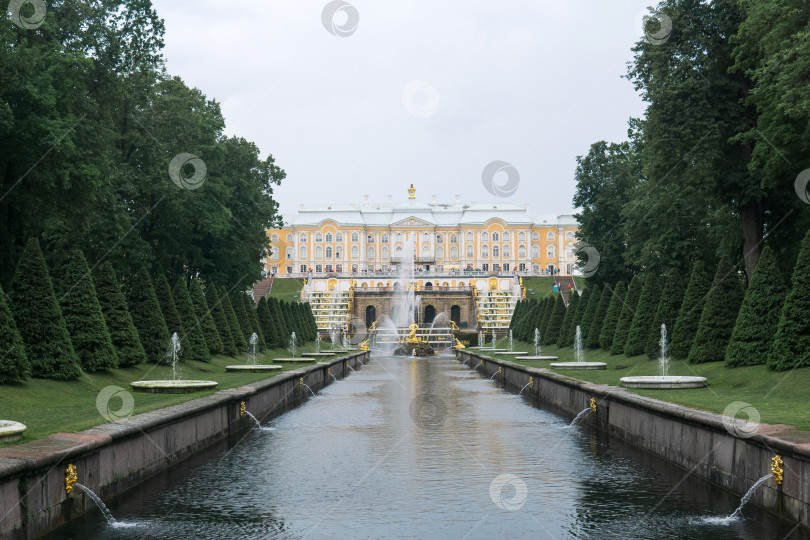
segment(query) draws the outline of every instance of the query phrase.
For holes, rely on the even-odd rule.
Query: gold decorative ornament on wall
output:
[[[771,468],[771,472],[773,475],[774,480],[776,484],[781,485],[783,482],[783,461],[780,455],[776,455],[770,460],[772,461]]]
[[[65,489],[67,494],[69,494],[73,491],[74,485],[77,481],[76,466],[72,464],[69,464],[66,469],[65,480]]]

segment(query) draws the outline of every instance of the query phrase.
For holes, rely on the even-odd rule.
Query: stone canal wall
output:
[[[485,377],[502,370],[496,379],[506,388],[517,393],[528,384],[523,393],[537,405],[574,416],[589,406],[592,397],[596,403],[596,413],[589,413],[581,420],[682,467],[687,471],[741,495],[746,493],[756,481],[771,472],[771,458],[778,454],[783,460],[784,479],[781,487],[771,480],[754,492],[751,502],[806,526],[810,526],[810,443],[789,441],[779,437],[790,437],[788,427],[760,425],[754,434],[741,431],[724,424],[722,415],[694,409],[634,394],[618,387],[589,383],[540,368],[534,368],[496,359],[467,349],[458,351],[457,358],[474,368]]]
[[[226,390],[178,405],[131,417],[123,421],[103,425],[78,433],[58,433],[38,441],[0,449],[0,537],[14,539],[40,537],[95,507],[94,503],[76,487],[71,495],[66,494],[65,477],[68,464],[76,465],[78,482],[92,489],[104,500],[117,495],[149,477],[216,443],[236,443],[255,425],[249,417],[240,415],[240,403],[244,400],[247,410],[261,420],[271,418],[305,401],[310,392],[299,384],[299,378],[316,392],[333,381],[327,370],[339,380],[352,371],[346,365],[358,370],[368,353],[359,352],[333,360],[323,365],[314,364],[245,386]]]

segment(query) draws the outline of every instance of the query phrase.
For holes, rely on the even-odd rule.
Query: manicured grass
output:
[[[12,444],[19,444],[42,438],[57,432],[76,432],[109,422],[97,410],[96,401],[100,391],[106,387],[113,385],[130,391],[129,382],[147,379],[171,379],[171,368],[164,365],[144,364],[129,368],[124,368],[82,375],[78,380],[66,382],[40,379],[31,379],[24,385],[0,385],[0,418],[22,422],[28,427],[23,439]],[[227,373],[224,366],[250,363],[249,355],[245,354],[235,358],[220,356],[214,357],[211,363],[191,362],[180,364],[180,377],[184,379],[216,380],[219,384],[216,389],[188,394],[158,394],[130,392],[134,399],[134,415],[173,405],[212,394],[219,390],[236,387],[269,378],[282,372],[266,373]],[[272,364],[274,358],[288,357],[289,353],[282,349],[273,349],[256,356],[259,364]],[[113,412],[121,408],[122,402],[120,398],[113,398],[108,405]],[[296,355],[300,356],[300,352],[314,352],[315,344],[308,344],[298,348]],[[282,364],[284,372],[311,364]]]
[[[302,279],[286,278],[277,278],[274,279],[272,288],[268,296],[274,297],[280,300],[291,301],[298,301],[304,283]]]
[[[526,289],[526,297],[530,299],[532,298],[539,299],[551,295],[553,292],[553,277],[529,277],[527,278],[523,277],[523,284]]]
[[[744,402],[753,406],[760,414],[762,423],[792,425],[801,430],[810,431],[810,408],[808,404],[808,389],[810,385],[810,367],[784,372],[768,371],[765,365],[731,368],[727,368],[720,362],[693,365],[682,361],[670,360],[669,375],[695,375],[707,377],[709,387],[697,389],[657,390],[627,389],[638,394],[695,408],[722,414],[729,405],[735,402]],[[585,361],[607,362],[606,370],[590,371],[586,370],[580,371],[566,370],[559,373],[596,383],[620,386],[619,378],[626,376],[659,375],[659,364],[657,360],[651,360],[645,355],[632,357],[612,356],[600,349],[585,349]],[[573,348],[559,348],[555,346],[543,346],[542,354],[559,356],[559,362],[575,361]],[[551,369],[548,361],[520,361],[520,357],[499,356],[491,356],[531,366]],[[513,350],[534,353],[534,344],[515,342]],[[810,434],[796,434],[794,439],[810,441]],[[508,348],[508,337],[497,342],[498,348]],[[740,418],[746,419],[744,413]]]

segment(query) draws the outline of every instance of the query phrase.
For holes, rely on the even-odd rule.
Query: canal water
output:
[[[110,527],[96,511],[56,533],[58,538],[164,538],[171,539],[200,538],[232,539],[259,538],[519,538],[722,539],[809,538],[806,531],[753,506],[747,506],[739,519],[726,524],[707,518],[727,516],[738,506],[740,497],[694,477],[686,471],[586,426],[567,427],[571,419],[537,408],[448,357],[417,359],[380,357],[346,379],[330,385],[304,405],[269,422],[267,429],[255,430],[234,447],[207,451],[108,503],[119,524]]]

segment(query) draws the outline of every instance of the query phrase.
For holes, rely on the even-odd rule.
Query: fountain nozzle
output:
[[[532,388],[534,385],[533,377],[530,377],[529,382],[529,384]]]
[[[246,405],[244,401],[241,401],[240,404],[240,417],[243,417],[245,413],[246,407]]]
[[[771,472],[773,475],[774,480],[776,484],[781,485],[783,481],[783,461],[780,455],[775,455],[772,459]]]
[[[65,489],[67,494],[70,494],[73,490],[74,485],[77,481],[76,466],[72,464],[69,464],[66,470],[65,483]]]
[[[591,409],[592,412],[595,413],[597,412],[597,406],[595,398],[591,397],[590,400],[589,405]]]

